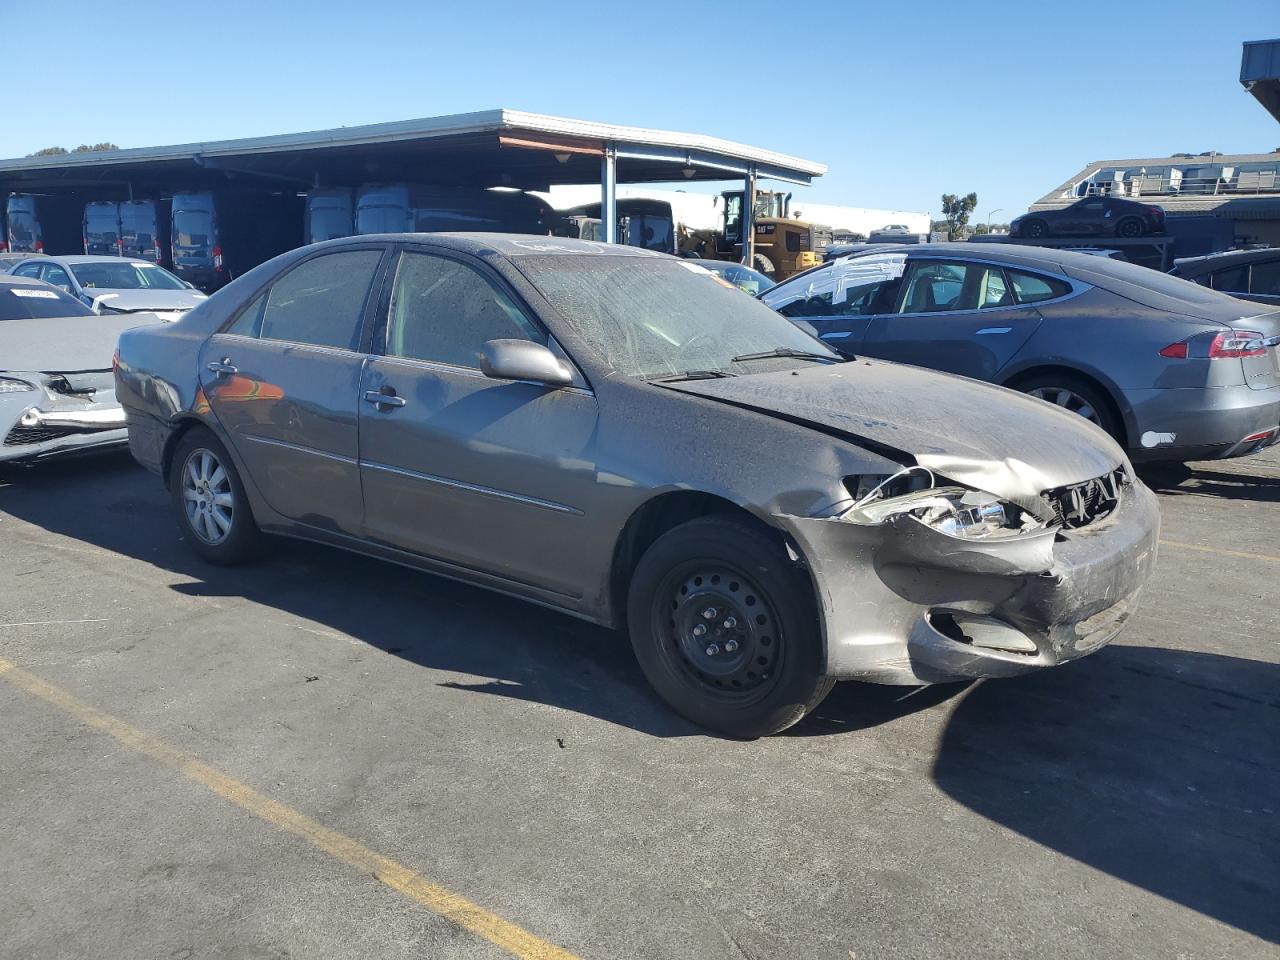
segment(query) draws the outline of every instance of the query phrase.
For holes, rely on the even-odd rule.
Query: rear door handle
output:
[[[211,362],[206,366],[209,370],[219,376],[232,375],[238,373],[238,368],[230,363],[228,358],[223,358],[223,360]]]
[[[379,391],[369,390],[364,393],[363,398],[366,402],[370,403],[380,408],[385,407],[402,407],[406,405],[406,401],[403,397],[397,396],[394,392],[386,393]]]

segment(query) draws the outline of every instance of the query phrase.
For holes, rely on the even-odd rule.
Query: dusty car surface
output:
[[[252,556],[261,532],[289,534],[366,553],[501,591],[629,632],[638,661],[659,695],[684,716],[715,731],[749,738],[795,724],[841,678],[908,684],[1030,673],[1091,653],[1119,631],[1154,563],[1159,519],[1153,495],[1136,479],[1122,450],[1097,426],[1032,398],[961,378],[889,363],[846,361],[772,310],[674,258],[636,248],[508,234],[371,235],[330,241],[288,253],[252,270],[175,324],[127,331],[120,337],[117,382],[135,458],[165,479],[187,543],[210,562],[234,563]]]
[[[160,320],[173,321],[208,297],[155,263],[140,259],[106,255],[33,256],[10,269],[13,275],[40,279],[72,295],[98,313],[150,313]]]
[[[123,410],[115,399],[111,363],[116,340],[121,331],[153,318],[97,316],[73,298],[39,281],[0,275],[0,462],[27,461],[125,444],[127,437]]]
[[[1067,250],[965,242],[857,253],[786,281],[760,295],[762,302],[815,329],[823,340],[846,356],[872,357],[913,364],[998,383],[1054,403],[1098,424],[1126,447],[1134,461],[1182,461],[1247,456],[1280,441],[1280,313],[1129,263]]]

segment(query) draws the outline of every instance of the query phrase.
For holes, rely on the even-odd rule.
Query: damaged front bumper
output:
[[[1160,524],[1155,496],[1137,481],[1127,484],[1113,513],[1080,529],[1047,530],[1003,540],[965,540],[947,536],[907,516],[873,527],[831,518],[778,517],[794,539],[810,569],[821,604],[828,676],[892,684],[918,684],[1023,674],[1078,658],[1103,646],[1120,631],[1155,563]]]
[[[99,391],[93,399],[67,398],[50,396],[37,404],[25,406],[19,413],[0,420],[0,461],[32,461],[126,444],[128,440],[125,413],[110,391]]]

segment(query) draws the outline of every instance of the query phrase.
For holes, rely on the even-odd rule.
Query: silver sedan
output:
[[[675,258],[638,249],[572,240],[477,234],[363,236],[320,243],[283,255],[243,275],[177,323],[129,331],[120,337],[117,385],[135,458],[165,479],[186,541],[211,563],[251,558],[263,533],[287,534],[354,550],[517,596],[626,631],[653,688],[678,712],[710,729],[741,738],[774,733],[800,720],[841,677],[905,685],[1031,673],[1089,654],[1119,632],[1154,564],[1158,527],[1156,503],[1111,437],[1084,419],[1014,392],[889,362],[850,362],[763,305]]]

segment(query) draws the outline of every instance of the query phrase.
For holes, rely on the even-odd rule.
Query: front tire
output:
[[[258,552],[262,536],[250,511],[244,488],[233,463],[225,448],[210,430],[195,426],[180,438],[172,462],[170,485],[172,501],[183,536],[194,551],[208,562],[219,565],[234,565],[250,559]]]
[[[1128,218],[1120,222],[1117,226],[1116,231],[1116,236],[1124,238],[1139,238],[1145,235],[1146,231],[1146,226],[1141,220],[1134,218]]]
[[[795,724],[828,694],[835,682],[823,676],[822,639],[811,582],[767,532],[747,522],[723,515],[691,520],[663,534],[646,550],[633,575],[628,598],[628,622],[634,653],[652,687],[679,714],[705,728],[731,737],[748,739],[774,734]]]
[[[775,274],[776,267],[769,257],[758,253],[753,255],[753,269],[765,275],[773,280],[779,279]]]

